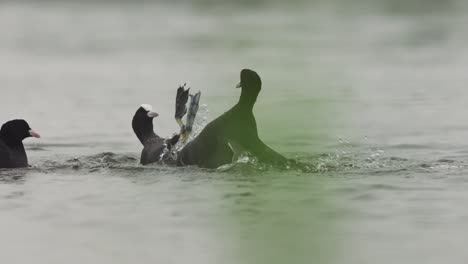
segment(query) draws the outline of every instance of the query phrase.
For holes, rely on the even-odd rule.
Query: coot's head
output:
[[[152,106],[148,104],[142,104],[139,108],[135,114],[135,118],[141,119],[143,120],[152,121],[152,119],[159,116],[159,114],[155,112],[152,111]]]
[[[9,141],[11,142],[9,143],[20,142],[29,137],[41,138],[40,137],[40,135],[36,132],[30,128],[29,124],[24,120],[20,119],[16,120],[13,120],[6,123],[1,127],[0,132],[0,136]]]
[[[152,111],[152,109],[151,105],[145,104],[144,104],[139,107],[134,116],[132,122],[132,127],[135,133],[142,143],[150,136],[154,134],[153,127],[153,118],[154,118],[160,115],[159,114],[155,112]]]
[[[261,86],[262,84],[260,76],[254,71],[249,69],[243,69],[240,74],[240,79],[241,79],[240,83],[236,86],[236,88],[240,88],[247,89],[259,92],[261,90]]]
[[[262,83],[260,76],[254,71],[249,69],[243,69],[240,74],[240,83],[235,87],[240,88],[242,88],[241,98],[240,100],[252,105],[254,104],[261,89]]]

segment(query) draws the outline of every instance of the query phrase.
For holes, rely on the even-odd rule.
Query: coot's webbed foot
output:
[[[194,95],[190,95],[191,100],[190,103],[186,120],[185,130],[183,136],[183,142],[185,143],[189,137],[191,132],[192,132],[194,122],[195,122],[196,115],[198,111],[199,107],[199,103],[201,95],[200,91]]]
[[[186,105],[188,101],[190,88],[185,89],[186,85],[186,84],[180,86],[177,90],[176,100],[175,111],[175,118],[177,122],[181,128],[181,131],[184,130],[184,125],[182,121],[182,119],[185,115],[187,113],[187,109]]]

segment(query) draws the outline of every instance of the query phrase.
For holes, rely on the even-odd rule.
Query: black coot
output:
[[[144,147],[142,151],[141,156],[140,162],[144,165],[160,161],[166,158],[172,148],[178,141],[180,136],[177,135],[169,139],[162,138],[155,133],[153,129],[153,119],[159,115],[155,112],[152,111],[152,107],[146,104],[142,104],[136,112],[133,118],[132,123],[132,127],[136,135]]]
[[[241,81],[237,87],[242,88],[240,98],[237,104],[231,109],[208,124],[196,138],[190,142],[179,152],[178,159],[178,165],[196,165],[206,168],[214,168],[233,162],[234,152],[241,151],[248,151],[257,157],[260,161],[275,165],[287,165],[296,162],[287,159],[263,143],[258,134],[256,121],[253,112],[253,108],[255,104],[262,85],[261,79],[256,72],[248,69],[243,69],[240,75]]]
[[[28,159],[22,141],[27,138],[30,137],[40,138],[40,135],[31,129],[27,122],[24,120],[13,120],[6,123],[1,127],[0,134],[0,168],[11,168],[28,167]]]

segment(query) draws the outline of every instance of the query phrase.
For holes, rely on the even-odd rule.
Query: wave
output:
[[[388,156],[381,150],[377,150],[370,152],[340,152],[316,154],[312,155],[308,154],[295,154],[296,160],[307,165],[307,168],[290,166],[281,167],[277,167],[260,162],[253,156],[246,154],[240,156],[238,160],[230,164],[224,165],[216,169],[202,169],[190,166],[187,172],[187,167],[176,167],[162,163],[157,163],[145,166],[139,164],[138,157],[131,155],[109,152],[105,152],[92,155],[71,158],[60,161],[55,161],[47,160],[37,164],[27,169],[43,172],[62,170],[76,171],[87,173],[91,173],[103,170],[148,171],[170,173],[193,172],[197,170],[201,172],[209,172],[243,174],[261,174],[274,172],[283,173],[293,172],[298,173],[310,173],[369,174],[376,175],[394,173],[422,172],[456,170],[466,169],[468,165],[464,163],[464,159],[448,158],[444,158],[431,161],[422,161],[418,160],[392,156]],[[0,175],[6,171],[0,170]],[[13,172],[10,176],[14,176]]]
[[[172,166],[162,163],[157,163],[147,166],[140,165],[138,156],[126,154],[107,152],[76,157],[59,157],[54,160],[45,160],[34,164],[30,168],[17,170],[0,170],[0,176],[4,181],[15,180],[27,171],[34,171],[46,173],[53,171],[64,171],[84,173],[92,173],[104,170],[119,170],[129,172],[161,172],[171,174],[201,172],[208,172],[240,174],[248,175],[270,173],[312,173],[357,174],[375,175],[390,174],[409,174],[417,172],[425,173],[430,172],[441,172],[465,170],[468,165],[464,162],[468,156],[464,153],[443,157],[433,160],[423,160],[388,154],[395,152],[395,147],[381,148],[364,144],[354,144],[344,141],[340,141],[340,145],[334,146],[334,151],[326,153],[287,153],[287,157],[294,157],[302,166],[292,166],[276,167],[258,161],[254,156],[244,153],[235,162],[210,170],[192,167],[186,168]],[[202,118],[196,120],[192,137],[196,137],[207,123],[208,108],[204,104],[200,108]],[[417,145],[398,145],[396,149],[404,147],[406,152],[410,148],[422,149],[424,147]],[[41,147],[32,151],[39,151],[48,150]],[[400,150],[396,153],[404,154]]]

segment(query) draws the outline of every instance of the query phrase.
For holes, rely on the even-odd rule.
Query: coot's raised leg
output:
[[[185,143],[188,138],[189,138],[190,134],[192,131],[196,116],[197,113],[199,108],[199,103],[201,95],[201,92],[199,92],[194,95],[190,95],[190,99],[191,98],[187,116],[186,119],[185,132],[184,130],[183,142]]]
[[[180,127],[180,132],[179,134],[185,144],[192,131],[194,122],[195,122],[195,118],[199,108],[199,101],[201,96],[201,92],[199,92],[194,95],[189,94],[190,88],[185,89],[186,83],[177,89],[176,101],[175,118]],[[189,97],[191,98],[188,110],[186,105]],[[186,113],[187,114],[186,121],[185,125],[182,120]]]
[[[175,109],[175,118],[180,127],[180,133],[178,134],[182,135],[185,131],[185,125],[184,125],[182,120],[186,113],[187,113],[187,109],[186,105],[188,101],[190,88],[186,89],[185,90],[186,84],[180,86],[177,90],[176,100]]]

